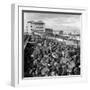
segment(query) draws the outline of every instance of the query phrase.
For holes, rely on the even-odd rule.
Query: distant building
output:
[[[59,35],[63,35],[64,33],[64,31],[60,30],[59,33]]]
[[[80,39],[80,34],[71,34],[70,36],[69,34],[69,39],[81,40]]]
[[[27,24],[27,32],[30,33],[35,33],[33,32],[37,33],[41,33],[45,31],[45,23],[41,21],[36,21],[38,22],[32,21],[28,21]]]
[[[48,35],[53,35],[53,29],[49,28],[45,28],[45,34]]]

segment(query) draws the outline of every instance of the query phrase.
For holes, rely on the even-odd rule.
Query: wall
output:
[[[90,39],[89,41],[90,36],[90,32],[89,28],[90,29],[89,25],[90,21],[90,4],[89,0],[1,0],[0,5],[0,12],[1,10],[0,15],[0,89],[7,89],[11,90],[14,88],[10,86],[11,70],[11,3],[19,2],[24,3],[30,3],[31,6],[51,7],[56,7],[58,8],[62,6],[66,6],[73,7],[71,6],[80,7],[86,7],[88,10],[88,16],[87,21],[88,25],[88,29],[85,30],[84,33],[83,43],[84,51],[85,52],[84,55],[85,60],[89,61],[88,62],[88,68],[90,68],[89,64],[90,64],[89,54],[90,48]],[[78,83],[66,84],[62,84],[60,85],[59,83],[56,85],[39,86],[35,86],[24,88],[21,87],[20,89],[23,90],[23,89],[34,90],[44,90],[42,89],[47,90],[45,89],[52,90],[58,89],[67,90],[65,89],[70,90],[81,90],[79,89],[84,90],[89,90],[90,79],[89,74],[90,76],[90,70],[88,70],[88,83]]]

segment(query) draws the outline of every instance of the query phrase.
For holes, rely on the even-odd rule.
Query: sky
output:
[[[28,21],[33,21],[31,20],[35,21],[39,21],[40,20],[44,22],[45,23],[45,27],[47,28],[51,28],[55,31],[58,31],[63,30],[68,32],[72,32],[72,31],[76,32],[80,32],[81,23],[80,16],[81,15],[67,14],[63,14],[49,13],[42,13],[28,12],[24,12],[24,30],[26,30],[26,25]]]

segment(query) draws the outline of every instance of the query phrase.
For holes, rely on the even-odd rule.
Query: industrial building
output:
[[[32,21],[28,21],[27,24],[27,31],[29,34],[34,33],[40,33],[45,32],[45,23],[41,21],[36,21],[38,22]]]

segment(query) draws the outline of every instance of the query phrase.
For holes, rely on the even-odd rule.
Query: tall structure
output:
[[[36,21],[38,22],[32,21],[28,21],[27,24],[27,29],[28,33],[33,33],[31,32],[36,33],[34,32],[38,33],[42,33],[45,32],[45,23],[41,21]]]
[[[53,35],[53,29],[49,28],[45,28],[45,34],[48,35]]]
[[[63,35],[64,31],[62,30],[60,30],[59,33],[59,35]]]

